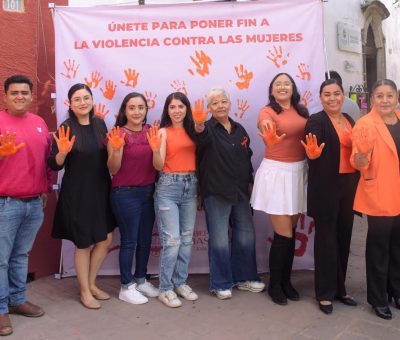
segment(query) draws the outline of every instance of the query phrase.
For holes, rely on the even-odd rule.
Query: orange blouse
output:
[[[195,155],[196,147],[194,142],[190,138],[187,134],[184,128],[178,128],[168,127],[165,128],[166,134],[166,154],[164,166],[162,171],[170,173],[183,172],[192,172],[196,171],[196,159]]]
[[[350,159],[352,151],[352,127],[350,123],[347,119],[343,117],[347,128],[347,131],[342,128],[335,120],[331,119],[334,127],[338,135],[340,143],[340,154],[339,173],[343,174],[346,173],[354,173],[356,170],[351,166]]]

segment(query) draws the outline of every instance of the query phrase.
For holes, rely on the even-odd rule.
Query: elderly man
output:
[[[236,285],[237,289],[255,292],[260,292],[265,288],[265,284],[260,281],[257,272],[255,249],[255,233],[249,201],[249,190],[253,182],[251,159],[250,139],[244,128],[238,123],[229,118],[231,104],[229,96],[223,89],[212,89],[207,96],[208,108],[213,117],[205,123],[207,112],[203,112],[203,106],[202,102],[197,102],[193,113],[195,124],[196,137],[198,145],[198,165],[201,196],[203,197],[209,237],[210,290],[220,299],[228,299],[232,297],[232,287]],[[232,229],[231,247],[228,230],[230,224]]]
[[[4,100],[7,110],[0,112],[0,127],[1,131],[0,140],[0,214],[0,336],[12,334],[12,329],[9,314],[18,314],[30,317],[38,317],[44,314],[43,309],[27,301],[25,296],[28,265],[28,254],[31,249],[37,233],[43,221],[43,193],[48,191],[47,169],[46,163],[50,148],[50,139],[47,126],[41,117],[29,112],[28,109],[32,101],[32,82],[25,76],[16,75],[8,78],[4,84]]]

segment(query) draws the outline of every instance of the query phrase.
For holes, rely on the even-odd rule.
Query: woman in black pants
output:
[[[345,282],[354,216],[353,204],[359,173],[350,165],[350,158],[352,145],[351,134],[354,123],[352,118],[341,110],[344,99],[343,87],[335,79],[328,79],[321,84],[320,91],[320,99],[324,110],[310,116],[305,129],[307,145],[303,143],[309,160],[307,212],[315,220],[315,238],[314,249],[315,271],[315,291],[320,310],[329,315],[333,310],[332,302],[334,297],[346,305],[355,306],[356,302],[346,293]]]

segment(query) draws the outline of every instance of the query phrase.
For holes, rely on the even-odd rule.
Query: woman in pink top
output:
[[[304,128],[309,115],[307,108],[300,104],[300,96],[295,83],[291,76],[285,73],[279,73],[272,80],[269,87],[269,104],[260,111],[258,121],[259,134],[263,139],[266,145],[265,157],[256,173],[251,203],[254,209],[266,212],[270,216],[275,235],[269,253],[270,280],[268,292],[274,302],[281,305],[287,305],[287,299],[295,301],[299,300],[299,294],[292,285],[290,280],[295,248],[295,229],[300,213],[306,212],[306,193],[307,167],[304,150],[300,142],[303,137]]]
[[[152,163],[153,153],[145,136],[151,126],[146,123],[148,108],[146,99],[142,94],[134,92],[128,94],[123,100],[113,129],[108,135],[108,168],[113,176],[112,181],[111,201],[113,211],[119,227],[121,238],[119,257],[121,288],[119,294],[119,299],[132,304],[142,304],[148,301],[147,297],[158,297],[158,290],[150,282],[146,281],[147,267],[150,251],[153,227],[155,218],[153,196],[155,184],[156,171]],[[132,267],[134,254],[136,256],[134,277],[132,275]]]

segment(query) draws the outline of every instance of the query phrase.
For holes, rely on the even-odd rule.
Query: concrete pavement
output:
[[[113,299],[103,302],[101,310],[87,310],[79,303],[77,282],[75,278],[66,278],[59,280],[49,277],[32,282],[28,288],[28,296],[29,300],[42,306],[46,312],[45,316],[37,319],[11,315],[14,332],[8,339],[38,340],[51,339],[152,339],[204,339],[208,340],[241,339],[383,339],[400,339],[400,311],[391,306],[394,318],[390,322],[376,317],[366,300],[365,267],[364,258],[366,227],[365,220],[356,217],[355,221],[348,272],[347,287],[348,291],[360,304],[352,308],[335,301],[333,314],[325,315],[320,312],[314,299],[313,271],[298,271],[293,273],[293,283],[302,296],[300,302],[291,302],[286,306],[275,305],[265,292],[261,293],[242,292],[234,289],[232,300],[221,301],[208,293],[208,275],[191,275],[188,282],[201,298],[195,302],[184,301],[184,305],[176,309],[171,309],[164,306],[156,299],[152,299],[145,305],[135,306],[118,300],[119,277],[99,277],[99,286],[111,294]],[[267,283],[269,275],[265,275],[261,278]]]

